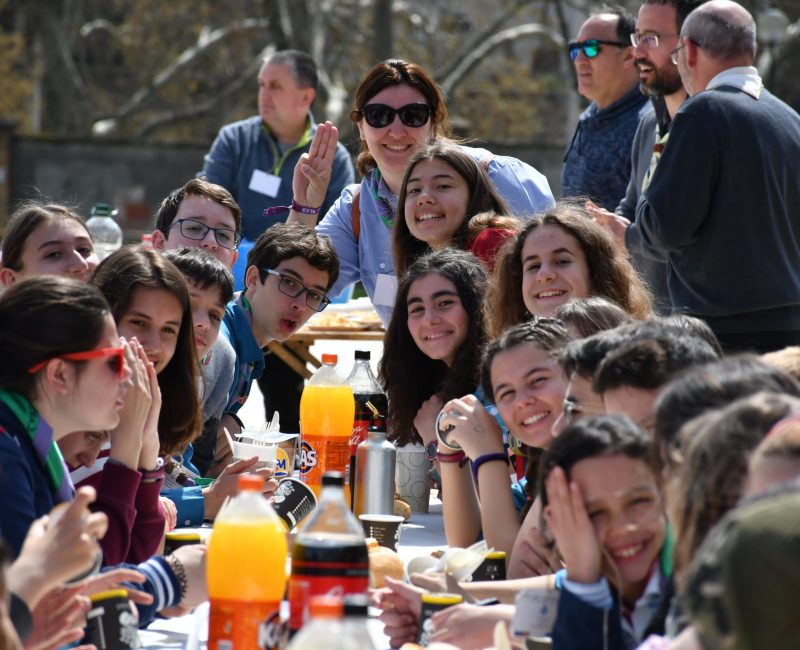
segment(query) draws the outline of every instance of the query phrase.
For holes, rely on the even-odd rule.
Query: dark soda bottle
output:
[[[317,508],[297,536],[292,551],[292,566],[288,591],[290,607],[289,632],[291,636],[300,629],[307,619],[310,598],[319,595],[333,595],[342,597],[349,594],[367,594],[369,579],[369,560],[362,527],[350,511],[344,498],[343,475],[339,472],[326,472],[322,479],[322,488]]]
[[[348,378],[348,382],[353,390],[355,402],[355,411],[352,435],[350,441],[350,451],[349,472],[346,478],[350,489],[351,501],[350,506],[353,510],[355,488],[355,470],[356,452],[358,445],[366,439],[369,427],[372,423],[373,411],[366,405],[369,401],[382,417],[386,417],[388,406],[387,398],[371,369],[369,351],[357,350],[355,354],[355,362],[352,370]]]

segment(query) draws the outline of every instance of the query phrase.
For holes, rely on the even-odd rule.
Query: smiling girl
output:
[[[659,470],[650,438],[624,416],[600,416],[580,420],[566,429],[555,439],[543,458],[540,491],[545,517],[567,568],[556,577],[561,590],[558,611],[552,635],[554,647],[634,647],[642,638],[657,609],[671,573],[670,554]]]
[[[557,207],[531,219],[519,234],[514,244],[505,247],[497,261],[487,302],[492,317],[491,330],[497,335],[506,327],[524,321],[531,316],[552,316],[556,308],[572,299],[598,295],[613,301],[638,320],[652,316],[651,298],[646,288],[625,256],[615,245],[609,234],[590,219],[584,208],[562,202]]]
[[[73,278],[85,282],[99,263],[91,238],[80,216],[65,206],[54,204],[44,204],[29,202],[18,208],[10,218],[2,244],[2,265],[0,269],[0,283],[7,288],[19,280],[37,275],[56,275]]]
[[[480,165],[458,145],[442,140],[425,144],[411,159],[403,180],[398,200],[398,215],[393,234],[393,249],[396,274],[401,278],[410,264],[425,251],[453,247],[469,251],[479,257],[491,272],[499,248],[511,236],[519,230],[520,224],[515,218],[500,216],[510,213],[505,200],[500,196]]]
[[[481,402],[471,395],[451,400],[443,406],[442,426],[453,426],[449,437],[458,443],[471,462],[469,467],[446,461],[440,451],[443,485],[459,486],[450,490],[459,493],[457,507],[444,509],[446,531],[450,545],[467,546],[475,541],[482,530],[488,545],[510,555],[522,521],[528,513],[536,485],[536,472],[541,451],[550,445],[553,435],[553,426],[561,414],[567,381],[557,361],[558,353],[571,338],[562,323],[553,319],[541,318],[511,328],[487,347],[482,366],[482,391],[494,404],[509,433],[526,452],[526,481],[522,482],[529,498],[519,504],[511,484],[505,440],[499,425]]]
[[[379,369],[380,379],[386,388],[391,408],[389,437],[400,446],[416,441],[433,439],[433,422],[443,401],[475,390],[479,380],[480,355],[485,339],[481,305],[487,282],[486,272],[474,257],[462,251],[445,250],[423,256],[412,265],[398,288],[398,301],[385,337],[384,352]]]

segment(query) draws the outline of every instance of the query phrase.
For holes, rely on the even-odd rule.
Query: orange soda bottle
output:
[[[349,446],[355,411],[354,394],[347,380],[337,367],[337,355],[322,354],[322,366],[309,380],[302,393],[300,407],[300,426],[301,430],[300,469],[301,480],[306,483],[319,497],[323,472],[336,471],[346,474],[349,464],[350,451]],[[345,499],[350,504],[350,489],[345,484]]]
[[[267,500],[261,494],[265,478],[254,474],[244,474],[238,477],[239,494],[217,515],[207,552],[207,582],[210,604],[208,650],[250,650],[277,649],[282,638],[282,625],[280,619],[280,603],[285,592],[287,581],[286,565],[287,547],[285,528]]]

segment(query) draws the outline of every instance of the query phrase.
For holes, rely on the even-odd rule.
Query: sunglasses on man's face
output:
[[[383,128],[393,123],[395,115],[399,115],[401,121],[406,127],[419,128],[426,124],[431,116],[431,107],[424,103],[411,103],[396,109],[390,106],[380,103],[366,104],[358,112],[372,128]]]
[[[571,42],[568,47],[569,57],[575,62],[581,49],[587,58],[595,58],[602,50],[601,45],[607,45],[619,48],[624,48],[629,46],[622,42],[594,39],[589,39],[583,41],[575,42]]]
[[[103,348],[82,352],[69,353],[46,359],[32,366],[28,371],[29,374],[35,374],[44,368],[46,364],[55,359],[60,359],[70,361],[82,361],[109,357],[109,364],[112,370],[120,380],[124,378],[125,365],[124,348],[120,346],[112,348]]]

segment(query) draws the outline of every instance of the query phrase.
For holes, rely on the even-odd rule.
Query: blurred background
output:
[[[19,200],[44,197],[74,205],[85,217],[94,202],[111,202],[120,208],[119,220],[128,241],[137,241],[141,232],[152,228],[154,211],[165,194],[199,172],[204,155],[221,125],[256,113],[257,74],[262,56],[278,49],[297,48],[311,52],[320,67],[322,87],[313,109],[317,121],[329,119],[338,124],[343,142],[353,148],[357,135],[348,117],[356,82],[375,62],[393,56],[424,64],[445,91],[456,134],[481,142],[498,154],[514,154],[546,174],[556,195],[564,147],[586,102],[575,92],[573,70],[564,47],[596,4],[585,0],[164,0],[0,0],[0,228]],[[769,89],[800,111],[800,0],[746,0],[742,3],[759,19],[759,67]],[[635,14],[640,2],[624,2]]]

